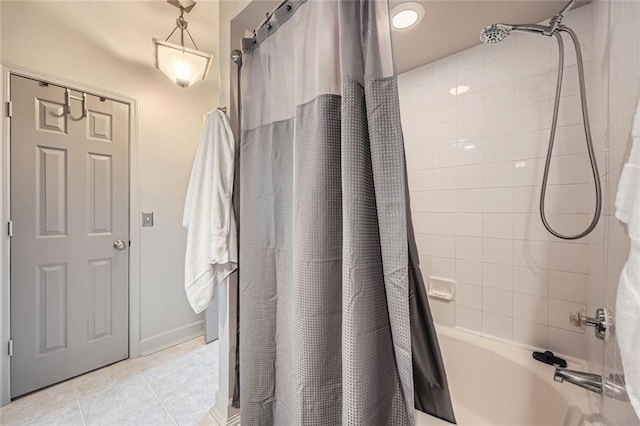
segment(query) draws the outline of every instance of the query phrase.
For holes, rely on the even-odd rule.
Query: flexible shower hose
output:
[[[591,133],[588,113],[582,53],[579,41],[575,32],[569,28],[564,26],[558,30],[553,32],[558,42],[559,52],[558,74],[551,130],[542,183],[540,201],[540,216],[545,227],[552,235],[565,240],[574,240],[582,238],[591,233],[596,227],[601,215],[602,205],[602,190]],[[591,222],[586,229],[575,235],[564,235],[554,230],[547,220],[545,209],[545,201],[556,131],[562,85],[564,69],[564,44],[563,39],[559,31],[567,32],[571,36],[576,52],[577,65],[583,121],[589,158],[594,181],[596,200],[595,211]]]

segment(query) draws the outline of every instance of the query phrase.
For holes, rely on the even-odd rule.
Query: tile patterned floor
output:
[[[0,409],[0,425],[82,426],[87,425],[138,426],[185,425],[217,425],[208,412],[213,405],[214,395],[218,386],[218,341],[205,345],[201,337],[144,357],[123,361],[54,386],[17,400]]]

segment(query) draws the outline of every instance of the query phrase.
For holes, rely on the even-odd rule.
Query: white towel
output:
[[[624,372],[626,389],[635,412],[640,416],[640,270],[640,103],[637,108],[632,133],[632,146],[629,159],[623,169],[618,188],[616,199],[616,217],[628,225],[628,233],[631,241],[629,258],[621,274],[617,295],[616,310],[616,336],[620,351]]]
[[[183,226],[188,229],[185,265],[185,289],[189,303],[197,314],[207,308],[215,296],[215,286],[229,276],[237,267],[237,254],[236,225],[232,199],[234,177],[235,141],[226,115],[217,109],[206,114],[205,122],[193,167],[187,192],[183,220]]]

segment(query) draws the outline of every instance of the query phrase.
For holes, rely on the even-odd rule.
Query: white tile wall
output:
[[[631,127],[640,88],[640,2],[633,0],[597,0],[567,14],[564,22],[578,32],[583,48],[592,131],[604,190],[604,214],[596,231],[581,241],[567,243],[549,235],[538,218],[538,200],[549,131],[556,76],[557,48],[549,38],[517,33],[496,45],[481,45],[399,76],[413,215],[424,275],[440,275],[459,281],[456,302],[431,301],[435,319],[443,325],[459,327],[586,359],[597,374],[623,373],[616,341],[602,342],[567,323],[567,313],[587,305],[589,313],[604,305],[615,317],[615,300],[618,280],[629,251],[629,240],[623,226],[615,219],[615,192],[629,147]],[[547,199],[548,218],[555,228],[566,233],[575,233],[590,223],[594,197],[581,120],[575,55],[567,48],[564,88]],[[605,424],[639,426],[640,422],[628,403],[602,398],[599,405]],[[460,85],[470,86],[468,93],[449,95],[449,90]]]
[[[568,324],[568,313],[588,303],[590,242],[597,242],[596,236],[568,244],[549,235],[538,218],[538,201],[555,93],[557,51],[550,38],[518,33],[495,45],[480,45],[401,75],[399,81],[413,215],[424,276],[435,275],[457,280],[459,284],[457,300],[451,303],[431,301],[436,321],[579,357],[586,357],[585,332]],[[549,220],[562,232],[573,233],[590,221],[594,198],[582,127],[574,54],[566,59],[564,89],[547,201]],[[579,32],[587,61],[587,79],[595,79],[603,54],[594,47],[592,25],[594,6],[586,6],[569,14],[566,21]],[[592,81],[587,82],[591,105],[605,99],[608,93]],[[592,119],[604,121],[598,128],[607,128],[606,107],[594,108]],[[450,94],[450,89],[468,85],[469,91],[456,95]],[[593,130],[602,139],[607,130]],[[607,144],[599,139],[598,146],[605,150]]]

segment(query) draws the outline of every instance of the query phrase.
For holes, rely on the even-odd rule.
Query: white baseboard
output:
[[[224,413],[220,412],[218,405],[213,405],[215,406],[211,408],[210,413],[214,419],[218,426],[237,426],[241,424],[241,419],[239,410],[231,407],[227,407],[235,414],[230,415],[230,413]]]
[[[151,337],[140,340],[140,355],[145,356],[197,337],[203,334],[204,320],[199,320],[199,321],[179,327]]]

